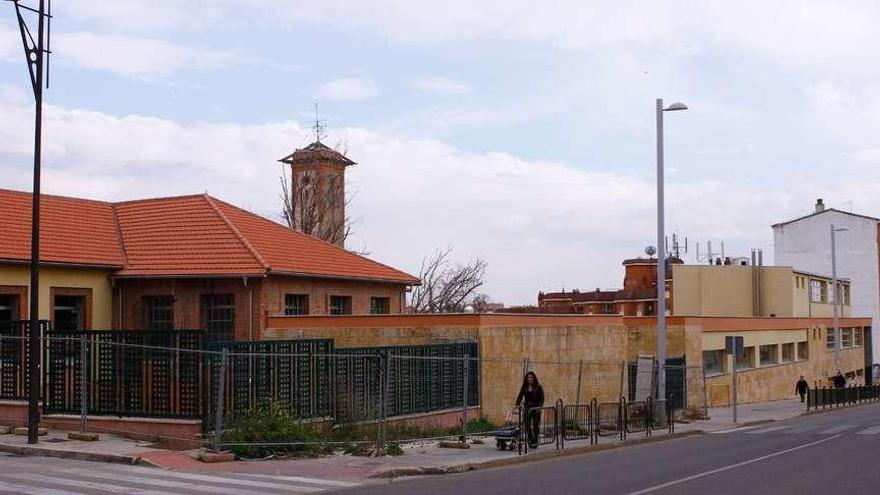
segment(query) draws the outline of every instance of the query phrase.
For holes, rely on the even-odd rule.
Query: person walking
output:
[[[516,406],[522,405],[522,413],[525,418],[525,424],[529,448],[535,448],[538,446],[540,422],[541,415],[540,410],[544,403],[544,393],[542,388],[535,373],[530,371],[524,376],[521,388],[516,400]]]
[[[801,403],[805,402],[805,397],[808,392],[809,388],[809,384],[805,379],[802,374],[796,384],[796,394],[800,396]]]
[[[835,388],[841,389],[846,387],[846,379],[843,375],[842,372],[838,371],[836,376],[835,376],[833,380],[833,384]]]

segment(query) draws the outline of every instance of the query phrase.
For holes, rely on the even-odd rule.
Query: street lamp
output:
[[[846,228],[837,228],[832,223],[830,227],[831,241],[832,280],[833,310],[833,327],[835,343],[834,350],[834,354],[835,372],[840,371],[840,349],[841,345],[839,328],[838,323],[838,313],[839,295],[836,268],[836,233],[850,230]]]
[[[666,399],[665,380],[666,340],[666,326],[665,267],[666,256],[665,241],[664,188],[664,158],[663,135],[663,113],[669,111],[677,111],[688,110],[685,104],[676,102],[664,108],[662,99],[656,99],[657,158],[657,248],[658,252],[657,259],[657,280],[656,284],[657,294],[657,349],[658,371],[658,388],[657,395],[660,400]]]

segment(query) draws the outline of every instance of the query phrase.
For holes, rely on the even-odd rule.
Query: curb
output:
[[[88,461],[134,465],[140,463],[140,457],[114,454],[108,454],[44,448],[40,447],[0,444],[0,452],[9,453],[24,456],[37,456],[70,459]]]
[[[390,479],[411,476],[449,474],[514,465],[575,455],[609,450],[682,438],[704,434],[703,430],[693,430],[691,431],[669,435],[646,437],[622,442],[602,445],[588,445],[568,449],[539,452],[527,455],[450,465],[428,466],[415,466],[381,469],[373,472],[366,478],[375,479]]]
[[[873,402],[868,402],[860,404],[841,406],[843,407],[832,407],[825,409],[818,409],[814,408],[813,410],[802,412],[799,417],[815,415],[819,414],[830,413],[840,411],[850,410],[863,408],[880,404],[877,400]]]

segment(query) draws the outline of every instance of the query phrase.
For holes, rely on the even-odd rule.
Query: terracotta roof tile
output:
[[[40,257],[43,262],[123,267],[124,259],[113,216],[112,204],[104,202],[49,195],[43,195],[41,199],[41,230]],[[30,260],[32,197],[30,193],[0,189],[0,260],[26,261]]]
[[[111,203],[43,195],[41,259],[68,264],[96,264],[122,268],[114,275],[130,277],[261,275],[272,273],[308,276],[370,280],[409,284],[418,283],[418,279],[398,270],[373,261],[206,195],[160,198]],[[25,261],[29,259],[31,194],[0,189],[0,206],[4,214],[0,216],[0,259]]]

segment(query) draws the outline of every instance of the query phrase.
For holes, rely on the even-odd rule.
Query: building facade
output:
[[[880,321],[880,259],[878,247],[880,243],[880,219],[825,207],[823,201],[819,198],[812,213],[803,217],[773,225],[775,260],[777,264],[791,265],[799,270],[826,274],[831,272],[831,227],[847,229],[836,233],[837,275],[850,280],[852,291],[852,311],[854,315],[872,317],[871,343],[876,361],[880,348],[877,326]]]
[[[404,311],[406,288],[419,282],[415,277],[256,215],[204,194],[113,203],[44,195],[42,208],[40,318],[51,321],[56,330],[105,329],[165,330],[176,329],[204,329],[209,340],[249,340],[258,336],[270,315],[344,315],[395,314]],[[30,211],[31,194],[0,189],[0,205],[6,213],[0,221],[0,323],[28,318]]]

